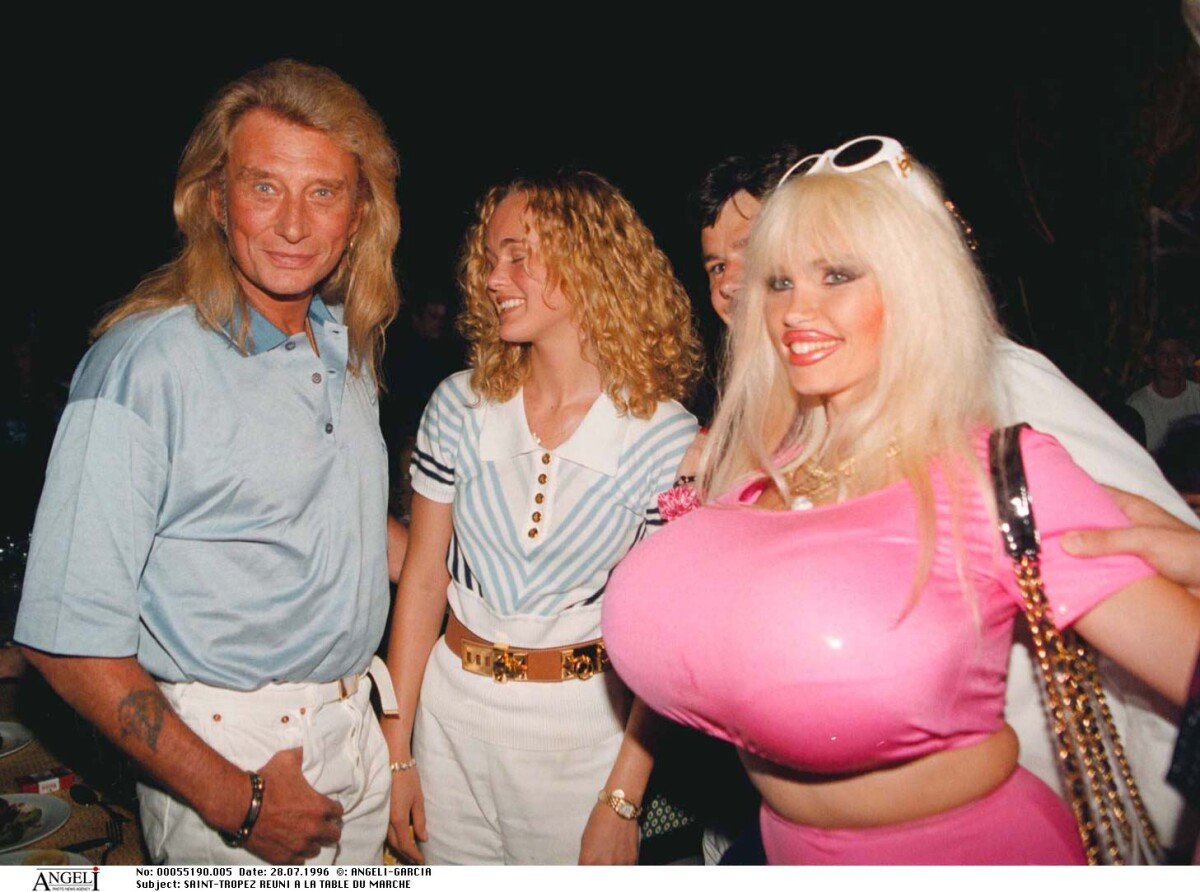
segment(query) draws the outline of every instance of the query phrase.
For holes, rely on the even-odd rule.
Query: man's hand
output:
[[[307,781],[301,772],[302,750],[298,748],[278,752],[257,772],[264,780],[263,804],[258,819],[245,844],[247,850],[267,861],[276,864],[299,864],[318,855],[322,846],[335,844],[340,840],[343,809],[339,803],[318,793]]]
[[[1200,596],[1200,533],[1144,498],[1116,489],[1105,487],[1134,526],[1124,529],[1080,530],[1069,533],[1062,540],[1063,549],[1069,554],[1079,557],[1090,557],[1120,553],[1134,554],[1146,561],[1163,576],[1189,589],[1193,595]]]
[[[638,856],[639,830],[637,821],[622,818],[607,804],[598,802],[593,808],[582,837],[579,861],[580,865],[636,864]]]
[[[250,783],[247,774],[213,749],[182,722],[156,684],[133,657],[107,658],[62,656],[25,648],[25,656],[58,693],[178,799],[192,807],[209,826],[232,834],[241,826],[250,804]],[[259,818],[245,845],[247,849],[268,861],[300,863],[300,859],[318,854],[321,843],[334,844],[340,837],[340,805],[315,792],[301,774],[301,750],[277,752],[259,772],[265,781],[264,800]]]
[[[395,772],[392,779],[390,822],[387,837],[388,844],[404,858],[413,863],[424,864],[424,857],[417,845],[417,840],[424,841],[428,839],[425,821],[423,794],[417,768],[413,767],[407,770]]]

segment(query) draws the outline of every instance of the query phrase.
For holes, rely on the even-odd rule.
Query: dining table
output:
[[[139,865],[147,862],[137,812],[111,801],[82,804],[73,797],[70,789],[61,789],[44,794],[62,801],[70,808],[66,822],[50,834],[21,846],[18,851],[52,850],[89,842],[98,844],[78,853],[90,863],[117,865]],[[20,748],[0,756],[0,798],[19,793],[18,778],[38,772],[62,767],[75,771],[60,754],[65,749],[53,740],[35,737]],[[29,682],[30,668],[25,677],[0,681],[0,723],[16,723],[22,726],[20,687]],[[74,777],[74,783],[95,793],[96,789],[86,776]],[[112,845],[110,827],[114,823],[119,830],[119,841]]]

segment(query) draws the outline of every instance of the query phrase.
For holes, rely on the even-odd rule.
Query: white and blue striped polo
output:
[[[609,397],[602,393],[568,441],[550,450],[539,445],[528,428],[521,391],[503,404],[481,400],[471,388],[469,370],[443,380],[429,401],[421,421],[411,467],[414,491],[432,500],[451,504],[454,530],[447,556],[449,605],[468,628],[486,639],[523,647],[552,647],[600,637],[600,602],[611,570],[637,541],[661,523],[655,496],[672,485],[679,463],[698,430],[696,419],[676,401],[661,402],[648,420],[620,414]]]

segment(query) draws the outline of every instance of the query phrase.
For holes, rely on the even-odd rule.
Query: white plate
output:
[[[23,748],[33,741],[33,736],[29,729],[17,723],[11,722],[0,722],[0,759]]]
[[[42,856],[52,852],[57,854],[59,850],[31,849],[25,850],[13,851],[0,855],[0,866],[46,866]],[[83,866],[92,865],[90,861],[81,854],[72,852],[65,852],[68,865]]]
[[[23,804],[42,809],[40,820],[26,827],[23,836],[15,843],[0,848],[0,852],[7,852],[22,848],[53,833],[64,825],[70,816],[71,808],[69,804],[53,796],[42,794],[2,794],[0,797],[13,804]]]

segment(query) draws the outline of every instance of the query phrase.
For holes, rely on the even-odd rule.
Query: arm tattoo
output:
[[[164,716],[169,704],[158,689],[144,689],[131,692],[118,705],[118,723],[121,740],[130,737],[143,741],[151,752],[155,751]]]

